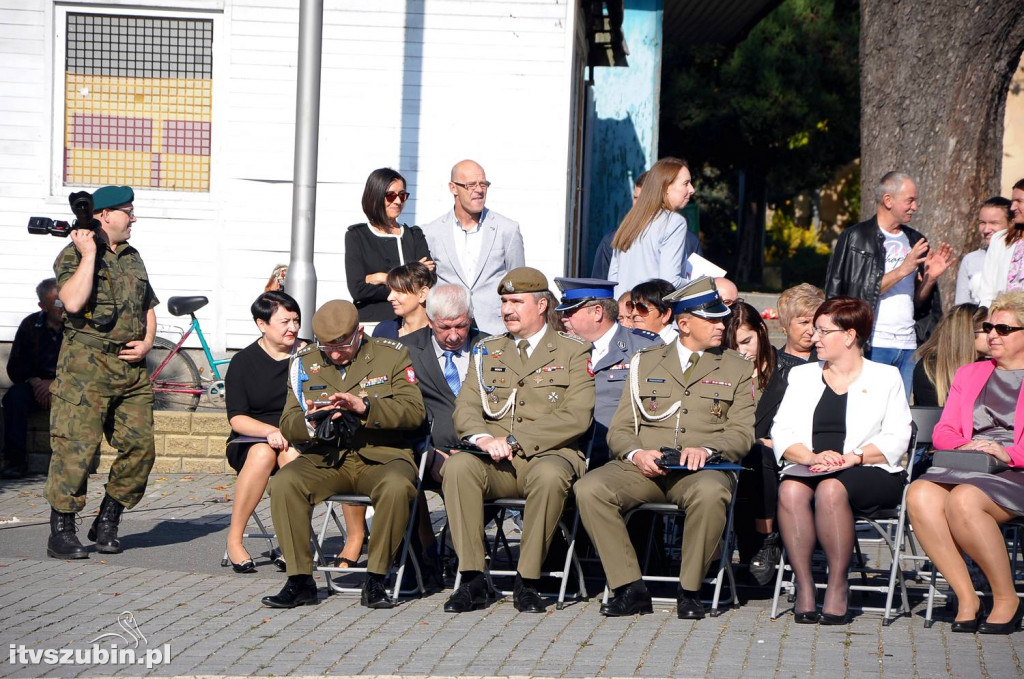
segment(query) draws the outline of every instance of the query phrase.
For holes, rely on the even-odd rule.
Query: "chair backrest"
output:
[[[913,421],[917,426],[917,444],[927,445],[930,449],[932,443],[933,431],[941,416],[943,408],[939,407],[921,406],[913,406],[910,408]]]

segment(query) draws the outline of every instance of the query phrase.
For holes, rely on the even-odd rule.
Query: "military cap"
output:
[[[318,341],[329,343],[341,338],[348,337],[354,333],[358,325],[358,312],[353,303],[343,300],[331,300],[322,305],[314,314],[312,320],[313,333]]]
[[[554,279],[557,286],[562,292],[560,303],[555,309],[556,312],[570,311],[590,301],[601,299],[614,299],[614,289],[618,282],[601,279],[589,278],[564,278],[560,277]]]
[[[519,267],[506,273],[499,283],[497,291],[499,295],[542,292],[548,291],[548,281],[542,272],[530,267]]]
[[[128,186],[105,186],[95,191],[92,195],[93,205],[94,211],[100,211],[104,209],[113,208],[132,203],[134,199],[134,193],[132,188]]]
[[[706,276],[702,276],[689,282],[682,287],[665,296],[664,301],[672,306],[673,314],[688,313],[701,318],[708,319],[724,318],[731,313],[730,309],[722,302],[712,278]]]

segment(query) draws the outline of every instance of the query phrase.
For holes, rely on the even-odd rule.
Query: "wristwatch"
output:
[[[864,450],[860,447],[856,447],[851,452],[859,458],[859,463],[862,464],[863,460]]]
[[[364,416],[367,415],[371,405],[371,400],[367,397],[363,397],[362,400],[365,410],[363,414]]]
[[[522,447],[514,436],[510,434],[511,435],[506,436],[506,441],[514,453],[522,451]]]

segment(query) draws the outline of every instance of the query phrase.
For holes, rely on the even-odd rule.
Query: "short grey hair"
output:
[[[885,194],[892,195],[894,198],[906,181],[914,181],[912,177],[905,173],[897,171],[890,171],[881,178],[875,189],[875,198],[876,204],[881,205]]]
[[[599,306],[603,309],[605,316],[614,320],[617,319],[619,310],[618,302],[613,298],[604,298],[596,300],[595,306]]]
[[[428,293],[425,302],[426,314],[430,320],[449,319],[457,318],[465,314],[472,318],[473,314],[472,300],[469,290],[462,286],[451,284],[433,286]]]
[[[37,285],[35,290],[38,300],[40,303],[44,302],[47,294],[52,290],[57,288],[57,279],[52,277],[43,280]]]

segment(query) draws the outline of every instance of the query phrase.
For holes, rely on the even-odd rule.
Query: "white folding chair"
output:
[[[335,505],[341,504],[373,507],[370,496],[350,494],[337,494],[326,499],[327,506],[320,530],[316,534],[313,544],[316,571],[324,573],[329,593],[360,593],[363,588],[345,586],[336,581],[332,574],[342,574],[367,573],[367,566],[349,568],[337,567],[332,564],[339,554],[327,554],[324,550],[328,527],[332,520],[344,539],[347,539],[347,532],[343,522],[338,516]],[[416,525],[418,502],[426,465],[427,455],[422,455],[419,462],[415,495],[411,505],[410,514],[396,567],[393,564],[389,575],[394,575],[395,579],[392,597],[397,600],[401,595],[424,594],[426,589],[423,583],[421,571],[414,550],[410,549],[413,531]],[[401,589],[406,567],[410,562],[413,567],[416,584],[415,589],[407,590]]]
[[[703,584],[714,586],[712,598],[702,602],[710,604],[709,616],[718,617],[722,611],[720,607],[722,588],[727,579],[729,587],[729,596],[725,603],[733,607],[738,604],[737,588],[732,567],[732,558],[735,542],[733,527],[734,510],[742,465],[727,464],[713,466],[708,468],[737,472],[737,485],[733,492],[728,506],[726,526],[720,541],[718,567],[713,575],[704,579]],[[635,514],[642,512],[651,512],[666,518],[670,523],[666,532],[674,537],[677,527],[681,539],[682,523],[686,512],[673,503],[644,503],[624,513],[623,518],[627,526]],[[669,576],[642,574],[641,579],[645,582],[679,583],[679,575]],[[653,525],[649,533],[641,573],[645,572],[649,569],[655,528]],[[652,601],[665,604],[676,604],[676,598],[652,597]],[[602,603],[607,603],[610,596],[610,591],[606,583],[603,595]]]
[[[851,562],[850,573],[861,572],[861,584],[848,584],[849,590],[883,593],[886,597],[884,608],[863,606],[850,609],[865,612],[883,612],[883,626],[888,626],[895,619],[891,614],[897,580],[901,597],[901,614],[910,614],[910,609],[904,572],[901,565],[906,534],[906,492],[912,479],[914,454],[917,438],[917,423],[912,421],[912,429],[907,455],[907,468],[908,478],[898,505],[891,509],[885,509],[869,514],[854,512],[855,530],[854,548],[857,558]],[[855,534],[858,526],[869,526],[888,548],[890,563],[888,568],[873,568],[868,566],[861,551],[860,538]],[[795,592],[795,584],[784,548],[779,563],[770,617],[774,622],[779,616],[779,600],[783,587],[791,597]],[[869,577],[886,576],[888,578],[877,584],[870,584]],[[815,583],[816,589],[825,589],[826,583]],[[791,574],[787,581],[786,572]]]

